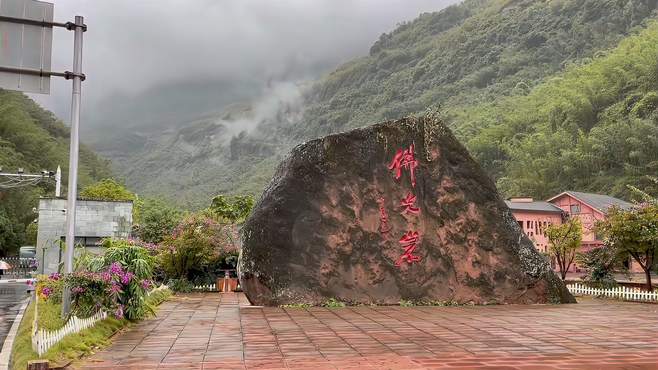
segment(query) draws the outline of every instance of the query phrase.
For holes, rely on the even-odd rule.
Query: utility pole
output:
[[[59,165],[55,173],[55,180],[56,184],[55,191],[55,197],[58,198],[61,196],[61,168]]]
[[[79,132],[81,97],[81,83],[83,79],[82,68],[83,31],[87,30],[82,16],[75,16],[75,22],[70,26],[69,30],[74,29],[74,55],[73,60],[71,118],[71,131],[67,204],[67,227],[65,257],[65,272],[70,274],[73,270],[73,260],[75,237],[75,226],[77,191],[77,180],[79,149]],[[65,317],[70,311],[71,297],[69,288],[64,288],[62,299],[62,313]]]

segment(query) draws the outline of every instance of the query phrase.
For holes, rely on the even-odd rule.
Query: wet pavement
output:
[[[24,283],[0,283],[0,348],[1,348],[18,312],[22,302],[28,297],[27,290],[27,285]]]
[[[146,320],[116,336],[110,347],[75,365],[76,368],[139,369],[171,368],[178,369],[470,369],[658,369],[658,305],[587,299],[579,304],[568,305],[428,307],[397,307],[295,308],[249,307],[244,296],[238,294],[200,293],[175,297],[161,306],[157,318]]]

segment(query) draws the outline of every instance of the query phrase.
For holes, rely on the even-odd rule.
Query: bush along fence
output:
[[[632,288],[621,286],[607,289],[590,287],[583,284],[567,284],[567,287],[572,294],[577,295],[586,295],[599,296],[620,299],[629,301],[652,302],[658,302],[658,292],[655,291],[651,292],[644,291],[638,288]]]
[[[40,357],[53,346],[69,334],[77,333],[83,330],[91,327],[100,321],[105,319],[109,316],[105,311],[101,310],[90,317],[82,319],[75,316],[70,317],[66,324],[62,328],[52,331],[48,331],[38,328],[38,298],[35,299],[35,313],[32,325],[32,348]],[[147,296],[160,291],[168,290],[170,288],[166,285],[162,285],[147,292]]]
[[[49,348],[50,348],[60,341],[66,336],[70,334],[77,333],[92,326],[97,322],[107,318],[107,313],[101,310],[92,316],[88,318],[81,319],[76,316],[71,316],[64,326],[62,328],[52,331],[48,331],[38,328],[38,297],[35,301],[35,309],[34,320],[32,326],[32,349],[40,356],[47,352]]]

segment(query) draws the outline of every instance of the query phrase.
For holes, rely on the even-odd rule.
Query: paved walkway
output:
[[[494,306],[462,307],[366,307],[290,309],[275,308],[241,307],[244,297],[236,294],[205,293],[179,296],[161,306],[158,317],[141,323],[117,337],[111,347],[92,356],[77,368],[133,368],[142,370],[156,368],[187,369],[373,369],[628,369],[658,369],[658,305],[591,300],[576,305]]]

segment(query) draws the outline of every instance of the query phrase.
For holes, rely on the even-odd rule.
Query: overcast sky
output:
[[[313,78],[354,57],[367,54],[369,48],[381,33],[394,29],[397,23],[415,18],[422,12],[438,10],[457,0],[55,0],[55,21],[72,21],[75,15],[82,15],[90,29],[84,35],[83,70],[88,79],[83,83],[83,117],[88,117],[111,96],[136,96],[166,85],[212,81],[294,80]],[[69,122],[70,82],[54,78],[50,96],[30,95],[65,121]],[[55,28],[53,51],[53,71],[71,70],[73,32]]]

